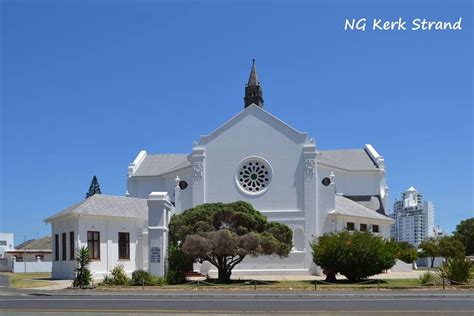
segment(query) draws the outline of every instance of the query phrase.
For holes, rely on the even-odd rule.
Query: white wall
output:
[[[329,215],[326,221],[323,233],[338,231],[338,232],[346,230],[347,222],[352,222],[355,226],[355,231],[360,231],[360,224],[368,224],[368,230],[370,231],[372,225],[379,225],[379,231],[378,235],[384,238],[390,238],[390,224],[386,222],[373,219],[340,215]]]
[[[14,249],[14,234],[12,233],[0,233],[0,258],[4,258],[6,256],[4,255],[5,251],[12,250]]]
[[[331,171],[335,174],[336,184],[336,192],[345,195],[381,195],[383,199],[383,194],[385,183],[385,176],[383,171],[346,171],[335,168],[333,168],[323,165],[318,165],[319,174],[321,178],[328,177]]]
[[[146,221],[137,219],[104,217],[80,217],[79,222],[78,247],[87,246],[87,231],[100,231],[100,259],[96,259],[92,260],[90,267],[94,274],[95,279],[103,278],[107,274],[118,264],[122,264],[126,272],[130,274],[134,271],[142,268],[143,262],[142,243],[141,237],[146,225]],[[128,232],[130,237],[130,259],[118,259],[118,232]]]
[[[252,110],[247,109],[246,114],[241,117],[238,123],[226,127],[211,139],[200,142],[199,146],[205,150],[204,169],[204,202],[230,202],[240,200],[250,202],[258,210],[304,210],[304,162],[302,158],[303,150],[303,144],[307,141],[306,136],[289,129],[258,109]],[[273,178],[267,191],[261,195],[253,196],[243,193],[238,187],[235,181],[235,173],[241,161],[250,156],[256,156],[264,158],[271,166],[273,170]]]
[[[52,222],[53,254],[52,277],[58,279],[70,279],[74,278],[74,270],[75,260],[70,260],[69,251],[69,232],[74,231],[76,250],[83,246],[87,246],[87,231],[100,231],[100,259],[91,261],[90,268],[94,273],[93,277],[99,280],[118,264],[123,264],[126,272],[131,273],[135,270],[143,268],[144,262],[144,255],[142,234],[147,224],[145,220],[127,218],[99,217],[93,217],[89,216],[77,217],[72,216],[62,219],[57,219]],[[118,232],[128,232],[130,235],[130,260],[118,259]],[[67,260],[62,261],[62,239],[61,234],[66,231],[67,237],[66,249],[67,251]],[[55,234],[59,234],[59,261],[55,261]]]
[[[69,233],[73,230],[74,234],[76,247],[77,247],[77,226],[78,222],[76,217],[69,217],[55,220],[51,223],[52,235],[52,278],[57,279],[72,279],[74,276],[74,269],[75,261],[70,259]],[[62,260],[62,233],[66,233],[66,260]],[[56,234],[58,234],[59,246],[59,260],[55,260],[56,256],[55,237]]]
[[[176,181],[175,180],[177,176],[188,183],[188,187],[180,193],[180,202],[184,210],[192,207],[192,180],[191,167],[187,167],[170,173],[159,176],[135,177],[129,177],[127,181],[127,189],[130,197],[145,198],[146,200],[151,192],[167,192],[172,202],[175,202],[175,198],[174,189],[176,185]]]
[[[13,271],[11,272],[18,273],[25,273],[25,267],[27,273],[47,272],[51,272],[52,270],[52,263],[51,261],[47,262],[47,261],[25,262],[18,262],[14,261],[13,264]]]

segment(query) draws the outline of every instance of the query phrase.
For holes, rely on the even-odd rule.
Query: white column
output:
[[[317,183],[318,175],[316,157],[317,154],[314,140],[311,140],[310,143],[304,145],[303,151],[304,169],[304,202],[305,218],[304,241],[305,247],[307,250],[305,257],[305,267],[312,270],[312,253],[309,249],[309,242],[311,242],[316,235],[317,219]]]
[[[148,240],[149,244],[148,253],[148,272],[153,275],[160,276],[164,276],[165,272],[165,260],[167,256],[168,236],[168,226],[170,215],[174,210],[173,206],[170,201],[169,195],[165,192],[153,192],[149,195],[148,206]]]
[[[192,154],[191,159],[193,171],[192,179],[193,191],[192,196],[193,194],[193,199],[192,204],[193,206],[205,203],[206,200],[205,195],[205,148],[194,146]]]

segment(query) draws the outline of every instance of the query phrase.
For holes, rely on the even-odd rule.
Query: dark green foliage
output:
[[[87,247],[82,247],[77,251],[75,260],[76,262],[75,270],[76,276],[73,282],[73,286],[81,288],[86,287],[90,285],[92,280],[92,275],[89,269],[90,260],[89,255],[89,251]]]
[[[439,254],[446,259],[453,258],[464,258],[465,254],[465,250],[463,245],[457,238],[450,236],[446,236],[439,239]]]
[[[398,259],[402,260],[406,263],[413,263],[418,257],[418,255],[417,250],[415,246],[407,242],[397,242],[397,245],[399,249],[397,253],[396,254]]]
[[[170,243],[177,246],[187,255],[199,262],[207,261],[216,266],[219,272],[219,279],[224,282],[228,282],[233,268],[248,255],[254,256],[276,254],[280,256],[287,256],[292,246],[292,231],[285,225],[273,222],[267,222],[266,217],[254,209],[251,204],[241,201],[230,203],[210,203],[197,206],[171,218],[170,225]],[[170,271],[174,270],[170,260]]]
[[[473,268],[472,264],[468,259],[464,258],[454,258],[449,260],[439,269],[440,276],[447,279],[453,283],[457,283],[464,284],[469,282],[472,277],[472,272]]]
[[[399,249],[396,243],[384,240],[367,232],[349,232],[345,231],[343,232],[326,234],[318,238],[312,243],[313,255],[313,261],[322,268],[329,281],[335,281],[335,276],[338,272],[343,275],[351,282],[362,280],[370,276],[381,273],[384,270],[391,268],[395,263],[396,257],[396,253]]]
[[[428,271],[420,275],[418,280],[421,285],[434,285],[434,283],[438,281],[438,279],[437,275]]]
[[[86,195],[86,199],[94,195],[95,194],[101,194],[101,190],[96,176],[93,176],[93,178],[88,191]]]
[[[185,272],[192,270],[193,266],[193,260],[188,256],[178,247],[172,244],[168,247],[168,260],[169,268],[167,272],[165,277],[168,284],[180,284],[185,282]]]
[[[145,285],[149,284],[151,279],[151,275],[147,272],[142,270],[137,270],[132,273],[132,277],[131,282],[133,285],[140,285],[144,284]]]
[[[459,222],[461,223],[456,226],[456,230],[454,232],[454,237],[456,237],[463,245],[465,249],[465,254],[468,255],[474,255],[474,218],[470,218]]]

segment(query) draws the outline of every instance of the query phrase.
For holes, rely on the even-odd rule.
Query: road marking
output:
[[[26,297],[22,298],[10,298],[2,299],[2,301],[95,301],[150,301],[158,301],[181,302],[211,301],[208,299],[201,298],[187,299],[159,298],[131,298],[127,299],[123,298],[98,298],[94,297],[72,298],[47,297],[43,298],[35,298]],[[371,302],[376,301],[439,301],[441,298],[377,298],[376,300],[368,298],[323,298],[293,299],[280,299],[277,298],[273,299],[259,299],[258,302],[333,302],[356,301],[367,301]],[[458,298],[442,298],[443,301],[474,301],[474,298],[468,298],[464,299]],[[227,302],[236,302],[237,300],[223,299],[212,299],[212,301]],[[240,302],[255,302],[255,299],[251,300],[238,300]]]
[[[22,313],[29,312],[37,314],[38,313],[63,313],[67,312],[78,313],[126,313],[133,311],[136,313],[154,313],[170,313],[175,314],[179,313],[184,314],[249,314],[300,314],[333,314],[340,315],[341,313],[348,314],[414,314],[445,314],[448,312],[452,312],[472,315],[472,310],[384,310],[361,310],[357,311],[351,310],[300,310],[296,311],[292,310],[282,311],[283,310],[273,311],[258,311],[244,310],[240,311],[234,310],[200,310],[192,311],[188,310],[158,309],[133,310],[105,309],[52,309],[48,310],[28,309],[19,310],[15,309],[0,309],[0,311],[18,313]]]

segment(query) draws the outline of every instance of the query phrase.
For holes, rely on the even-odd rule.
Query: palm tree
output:
[[[87,247],[81,247],[77,252],[75,260],[76,260],[76,265],[75,269],[76,275],[72,286],[82,288],[86,286],[89,286],[92,280],[92,275],[89,269],[89,265],[91,261],[89,255],[89,251]]]

